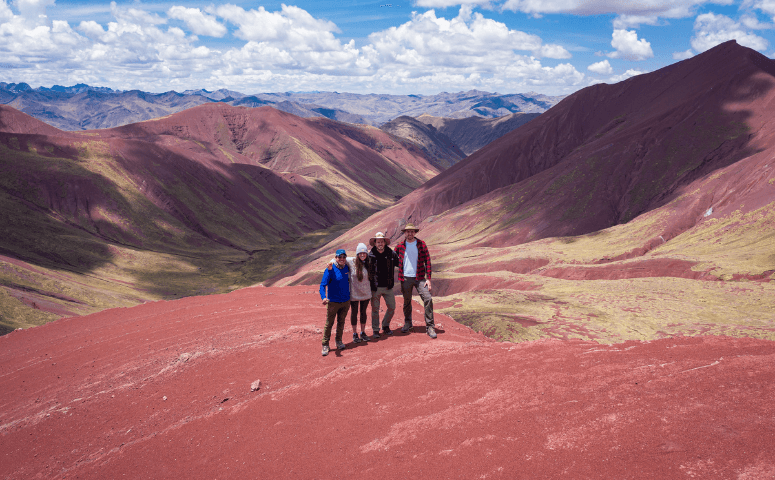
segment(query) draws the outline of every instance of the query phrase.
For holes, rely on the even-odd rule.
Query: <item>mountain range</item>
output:
[[[770,108],[775,72],[773,61],[732,41],[690,59],[613,85],[599,84],[584,89],[464,158],[441,163],[440,144],[453,153],[458,146],[443,131],[455,131],[455,120],[418,117],[392,122],[408,139],[375,128],[322,118],[304,119],[269,107],[245,108],[214,101],[165,117],[105,130],[63,132],[8,107],[2,109],[3,213],[3,296],[6,328],[158,298],[224,291],[262,281],[269,285],[315,284],[332,251],[343,246],[350,250],[380,230],[397,241],[406,222],[418,224],[436,262],[434,288],[439,310],[497,339],[514,340],[554,337],[609,341],[658,338],[687,330],[731,334],[743,323],[748,335],[771,338],[775,238],[771,227],[775,189],[771,163]],[[608,281],[605,295],[598,290],[598,280]],[[717,302],[725,302],[724,315],[718,315]],[[683,313],[687,307],[698,313],[688,318]],[[667,302],[664,285],[672,284]]]
[[[110,128],[164,116],[202,104],[215,102],[248,107],[272,106],[277,109],[303,117],[324,117],[345,122],[378,126],[402,115],[415,116],[426,114],[450,118],[464,118],[474,116],[494,118],[518,112],[535,113],[544,112],[564,97],[531,93],[503,95],[479,91],[444,93],[429,96],[413,95],[358,94],[330,92],[308,92],[266,93],[246,95],[232,90],[188,90],[182,93],[172,91],[158,94],[136,91],[119,91],[82,84],[70,87],[55,86],[33,88],[24,83],[20,84],[0,82],[0,104],[8,105],[60,129],[71,131]]]

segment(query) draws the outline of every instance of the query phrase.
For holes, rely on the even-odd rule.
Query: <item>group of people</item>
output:
[[[397,268],[403,299],[404,326],[400,329],[404,333],[412,332],[412,294],[415,289],[423,300],[426,332],[432,339],[436,338],[431,291],[431,262],[427,244],[415,236],[419,229],[410,223],[401,230],[405,237],[403,241],[395,246],[395,251],[389,247],[390,241],[382,232],[378,232],[370,240],[371,250],[362,242],[356,247],[356,257],[347,257],[346,250],[338,248],[335,258],[325,271],[319,288],[323,304],[327,306],[326,322],[322,342],[322,356],[328,355],[331,332],[335,319],[337,326],[335,340],[337,349],[341,350],[346,348],[342,340],[347,312],[351,311],[351,324],[353,328],[353,343],[394,335],[389,326],[396,308],[394,289],[394,269]],[[372,327],[372,339],[365,333],[368,304],[371,303]],[[379,312],[383,298],[387,309],[381,322],[381,334]],[[356,327],[360,317],[360,336]]]

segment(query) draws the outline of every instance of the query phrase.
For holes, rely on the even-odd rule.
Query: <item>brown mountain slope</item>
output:
[[[257,282],[283,263],[287,242],[302,241],[296,248],[310,248],[325,229],[354,222],[402,196],[437,172],[415,146],[371,127],[359,128],[327,120],[306,120],[268,108],[250,109],[211,104],[161,119],[109,130],[76,133],[46,130],[47,136],[0,131],[0,223],[5,228],[0,243],[0,310],[5,326],[24,326],[59,316],[152,299],[219,291]],[[3,125],[37,128],[43,124],[5,106],[2,115]]]
[[[768,135],[773,124],[769,121],[772,109],[775,62],[732,41],[683,62],[612,85],[597,85],[581,90],[525,126],[497,140],[417,189],[391,209],[381,213],[381,218],[419,222],[493,191],[531,178],[521,186],[522,202],[538,202],[546,224],[552,225],[541,236],[578,235],[626,222],[675,198],[677,190],[701,177],[771,146]],[[512,209],[528,212],[516,198]]]
[[[674,338],[607,346],[591,342],[554,340],[514,344],[494,342],[439,314],[439,339],[430,340],[416,323],[415,332],[347,346],[344,351],[320,357],[320,330],[326,312],[314,287],[254,288],[218,295],[154,303],[58,321],[0,337],[0,450],[0,478],[202,478],[570,478],[769,479],[775,475],[775,420],[771,400],[775,394],[775,342],[714,336]]]
[[[381,230],[400,240],[400,227],[408,221],[420,224],[419,237],[428,242],[434,259],[433,288],[443,312],[496,338],[519,340],[551,337],[592,339],[607,342],[701,332],[775,339],[775,253],[775,131],[771,120],[775,95],[775,62],[731,41],[677,65],[614,85],[595,86],[572,95],[556,107],[442,173],[389,209],[375,214],[316,254],[322,256],[336,246],[354,244]],[[321,263],[313,261],[279,284],[314,280]]]
[[[457,119],[431,116],[426,114],[418,116],[417,120],[426,124],[431,125],[439,132],[451,139],[466,155],[470,155],[479,149],[539,116],[539,113],[514,113],[496,118],[486,118],[475,116]]]
[[[434,165],[441,170],[448,168],[463,159],[465,155],[452,141],[449,137],[438,131],[435,127],[408,116],[401,116],[381,126],[380,129],[393,135],[407,139],[418,144],[433,160]]]

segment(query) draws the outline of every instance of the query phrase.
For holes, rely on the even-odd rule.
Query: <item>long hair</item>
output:
[[[361,260],[359,254],[356,254],[355,263],[356,275],[359,282],[363,281],[363,268],[364,268],[366,264],[362,261]]]

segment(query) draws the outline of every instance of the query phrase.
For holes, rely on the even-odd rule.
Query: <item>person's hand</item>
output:
[[[426,280],[426,285],[429,292],[430,292],[432,287],[430,278]]]
[[[323,306],[324,305],[327,305],[329,303],[329,299],[328,298],[324,298],[322,301]]]
[[[332,270],[333,264],[329,263],[327,268],[330,272]]]

